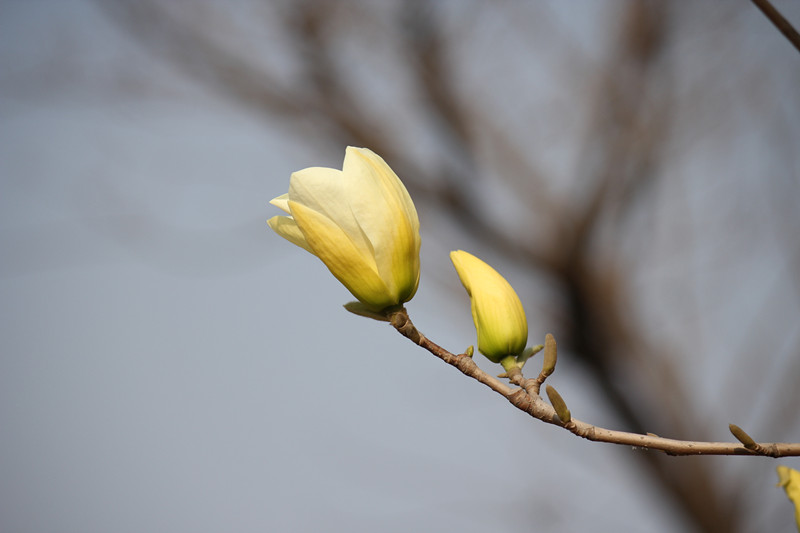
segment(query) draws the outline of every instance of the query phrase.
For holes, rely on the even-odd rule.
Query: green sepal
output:
[[[516,363],[518,368],[522,369],[529,358],[531,357],[543,349],[544,345],[535,345],[537,346],[527,347],[516,359]]]
[[[344,308],[348,311],[356,315],[376,320],[388,322],[390,321],[389,314],[386,310],[380,311],[375,311],[359,301],[354,301],[344,304]]]

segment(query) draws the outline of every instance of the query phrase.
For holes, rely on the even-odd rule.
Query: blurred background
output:
[[[800,55],[750,2],[576,1],[572,2],[343,0],[337,1],[0,0],[0,530],[7,532],[495,531],[794,532],[792,507],[776,484],[776,464],[800,468],[797,458],[677,457],[585,441],[519,413],[501,398],[405,340],[385,324],[350,315],[340,306],[352,299],[317,259],[272,234],[264,222],[279,211],[266,203],[287,190],[290,172],[310,166],[340,167],[346,145],[367,146],[383,156],[408,186],[422,220],[422,282],[408,312],[422,333],[454,352],[476,342],[467,300],[446,253],[463,248],[491,263],[515,286],[528,312],[531,345],[552,331],[560,343],[559,369],[551,378],[577,418],[608,427],[678,438],[731,441],[726,424],[734,422],[762,441],[800,442]],[[784,0],[774,4],[800,27],[800,3]]]

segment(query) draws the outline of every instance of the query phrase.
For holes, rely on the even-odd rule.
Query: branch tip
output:
[[[543,364],[541,374],[542,380],[543,380],[554,372],[557,361],[557,345],[554,337],[552,334],[548,333],[545,338]]]

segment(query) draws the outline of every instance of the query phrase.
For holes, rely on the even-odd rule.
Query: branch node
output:
[[[584,425],[581,427],[577,426],[573,420],[566,427],[576,435],[591,441],[597,440],[596,435],[596,427],[593,425]]]
[[[523,389],[517,389],[507,396],[507,398],[511,404],[521,410],[535,416],[533,410],[534,401],[532,397]]]

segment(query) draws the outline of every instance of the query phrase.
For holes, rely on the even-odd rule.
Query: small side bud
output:
[[[472,358],[474,353],[474,346],[470,345],[465,351],[464,354],[468,357]]]
[[[571,414],[564,401],[556,389],[549,385],[546,385],[546,393],[560,420],[566,424],[571,421]]]
[[[555,370],[557,359],[557,344],[552,334],[548,333],[545,339],[542,374],[546,377],[552,374]]]
[[[743,430],[738,426],[734,424],[729,424],[729,429],[735,438],[743,444],[746,449],[751,450],[755,450],[758,446],[754,440]]]

